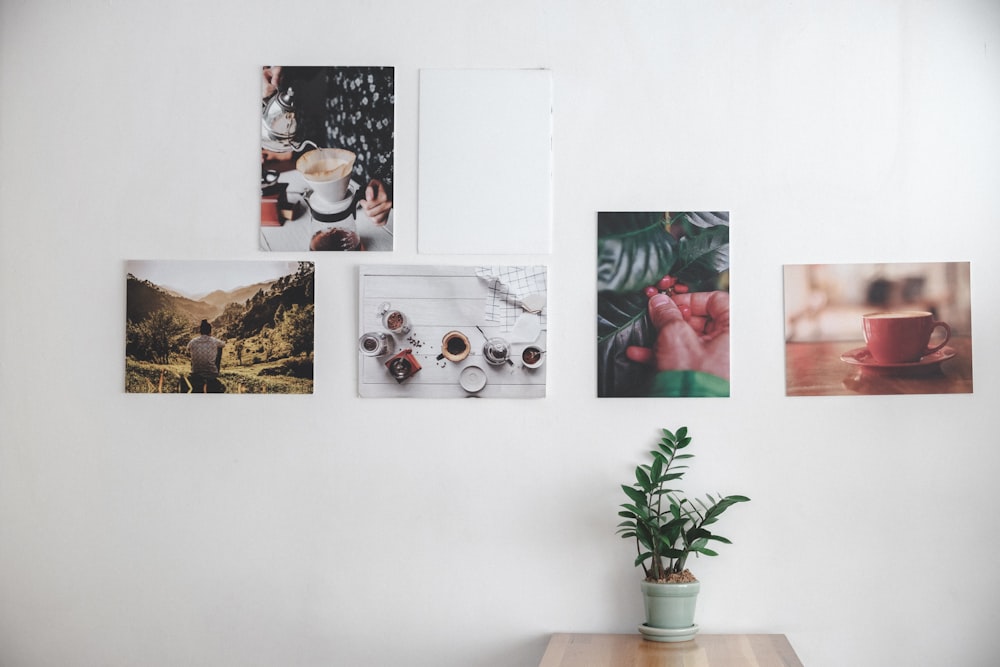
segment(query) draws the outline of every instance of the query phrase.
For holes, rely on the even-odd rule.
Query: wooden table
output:
[[[648,642],[639,634],[554,634],[538,667],[803,667],[785,635],[775,634],[718,635],[698,634],[692,641],[673,643]]]
[[[933,366],[906,368],[891,372],[849,364],[839,358],[846,352],[864,346],[864,341],[800,343],[786,343],[786,395],[791,396],[916,394],[972,393],[972,338],[959,336],[950,338],[947,346],[954,350],[955,356]]]

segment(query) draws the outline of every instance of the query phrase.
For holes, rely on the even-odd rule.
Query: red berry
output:
[[[669,275],[665,275],[657,284],[657,287],[661,290],[667,290],[675,285],[676,279]]]
[[[686,293],[690,290],[687,285],[680,283],[676,283],[673,288],[675,293],[682,294]]]
[[[647,286],[644,290],[645,295],[650,298],[659,293],[658,289],[654,286]]]

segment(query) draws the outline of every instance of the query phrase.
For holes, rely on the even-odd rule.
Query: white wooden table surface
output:
[[[309,245],[314,233],[323,227],[323,223],[313,221],[308,209],[303,202],[300,208],[300,215],[278,227],[260,227],[259,248],[264,251],[295,252],[309,251]],[[376,226],[359,207],[355,216],[358,234],[366,251],[393,251],[393,231],[394,211],[390,212],[386,226]],[[293,169],[280,173],[278,181],[288,183],[287,197],[290,203],[301,202],[308,187],[299,171]],[[359,185],[352,180],[352,189]]]
[[[540,331],[533,343],[513,341],[510,332],[505,332],[506,325],[486,320],[486,303],[491,294],[487,281],[477,276],[475,266],[361,266],[359,280],[359,338],[364,332],[385,332],[379,312],[380,305],[387,302],[409,318],[412,330],[406,335],[394,335],[395,353],[409,347],[422,369],[399,384],[390,374],[384,363],[392,356],[370,357],[359,354],[358,378],[359,394],[364,397],[452,397],[515,398],[544,397],[547,360],[545,310],[539,315],[529,315],[538,319]],[[451,330],[459,330],[469,338],[471,350],[470,355],[459,363],[440,358],[443,336]],[[498,336],[511,341],[511,362],[499,366],[490,365],[483,357],[483,346],[486,338]],[[479,392],[469,393],[460,385],[460,374],[467,366],[477,366],[485,372],[487,383]],[[521,360],[521,353],[531,343],[544,350],[542,366],[528,369]]]

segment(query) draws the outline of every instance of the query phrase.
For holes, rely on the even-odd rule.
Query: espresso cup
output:
[[[360,337],[359,342],[359,349],[364,356],[376,357],[393,353],[394,345],[392,337],[383,332],[367,332]]]
[[[950,340],[951,330],[947,323],[934,320],[932,313],[925,311],[887,311],[864,314],[863,319],[863,328],[868,350],[877,362],[886,364],[918,362],[923,357],[941,349]],[[929,345],[933,331],[939,327],[943,330],[944,338],[934,345]]]
[[[543,361],[543,350],[535,345],[529,345],[522,350],[521,357],[522,362],[526,368],[534,369],[542,365]]]
[[[441,353],[444,358],[454,362],[459,362],[467,358],[470,352],[470,342],[466,335],[459,331],[450,331],[443,336]]]

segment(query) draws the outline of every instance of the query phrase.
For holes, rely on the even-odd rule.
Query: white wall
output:
[[[634,632],[642,614],[631,546],[614,536],[619,489],[664,426],[690,425],[699,457],[690,483],[754,498],[728,515],[724,555],[695,562],[704,587],[698,610],[703,632],[784,632],[808,666],[991,665],[1000,651],[999,517],[993,483],[998,469],[1000,309],[994,289],[1000,278],[1000,5],[990,0],[791,2],[351,2],[232,2],[4,2],[0,7],[0,296],[0,664],[12,666],[535,665],[552,631]],[[378,257],[317,256],[317,380],[313,396],[187,400],[123,394],[124,259],[260,258],[256,250],[258,66],[265,64],[394,64],[397,84],[396,253]],[[549,397],[531,401],[398,401],[355,398],[356,267],[360,262],[475,263],[484,259],[416,254],[417,76],[420,67],[539,67],[555,72],[554,251],[550,256],[498,257],[499,262],[542,261],[550,267]],[[596,210],[732,210],[733,339],[731,399],[596,400],[594,362],[594,261]],[[787,262],[966,261],[972,262],[975,394],[787,399],[784,395],[781,265]],[[379,438],[388,423],[403,437]]]

